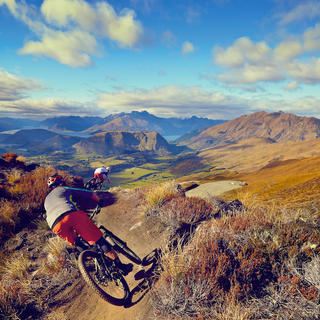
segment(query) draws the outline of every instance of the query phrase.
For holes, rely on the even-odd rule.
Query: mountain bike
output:
[[[91,178],[84,186],[86,189],[91,190],[100,190],[102,189],[103,181],[96,181],[96,179],[95,178]]]
[[[130,294],[130,289],[124,277],[123,271],[116,266],[115,262],[105,256],[105,255],[101,248],[97,246],[90,246],[87,242],[86,244],[89,248],[81,252],[78,258],[78,263],[80,272],[87,284],[103,299],[114,305],[124,305]],[[143,263],[139,256],[130,249],[124,241],[119,238],[104,226],[100,225],[99,228],[103,231],[103,236],[110,245],[113,250],[124,255],[130,260],[139,265]],[[97,206],[89,218],[93,219],[94,216],[99,213],[101,208]]]

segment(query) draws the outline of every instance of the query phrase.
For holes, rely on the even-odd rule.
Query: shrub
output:
[[[1,156],[5,161],[9,163],[13,163],[17,161],[16,160],[18,156],[16,154],[9,152],[11,153],[6,153]]]
[[[172,226],[176,229],[183,224],[195,224],[202,221],[207,220],[213,217],[214,213],[216,212],[211,204],[204,200],[197,198],[176,197],[170,201],[164,204],[159,211],[159,215],[162,221],[167,225]]]
[[[17,161],[21,163],[25,163],[26,162],[26,158],[24,157],[19,155],[18,157],[17,155],[16,161]]]
[[[21,180],[13,186],[8,188],[8,190],[13,198],[17,199],[19,202],[21,210],[25,212],[29,217],[27,218],[33,218],[37,216],[43,209],[43,203],[46,196],[49,190],[47,186],[47,181],[48,177],[54,173],[56,169],[49,167],[38,167],[33,171],[22,176]]]
[[[269,315],[260,311],[260,318],[254,316],[250,318],[244,311],[246,306],[250,306],[250,310],[256,310],[257,301],[267,300],[271,309],[274,298],[271,294],[285,294],[279,303],[283,305],[284,301],[294,301],[297,295],[301,295],[305,309],[304,313],[306,317],[300,319],[315,319],[306,314],[318,315],[319,308],[319,273],[318,258],[311,266],[310,261],[319,256],[320,231],[317,225],[297,219],[292,213],[281,224],[279,220],[274,224],[264,207],[259,211],[257,207],[255,212],[248,210],[201,223],[195,231],[193,236],[187,244],[181,242],[173,249],[169,247],[161,262],[163,271],[151,292],[151,296],[156,306],[156,311],[161,315],[168,318],[171,316],[183,318],[184,313],[188,316],[209,319],[209,315],[214,315],[213,319],[224,319],[219,312],[227,307],[222,301],[241,301],[240,305],[236,303],[238,310],[245,319],[261,319]],[[292,310],[298,310],[296,306],[291,310],[289,305],[281,311],[288,316],[280,319],[294,319]],[[297,270],[303,270],[300,274],[287,264],[289,260],[293,262]],[[201,293],[201,298],[196,299],[196,295]]]
[[[320,294],[320,260],[319,256],[314,256],[311,261],[304,263],[301,268],[296,266],[291,263],[287,264],[287,269],[289,272],[279,277],[279,281],[270,285],[267,289],[267,294],[259,300],[255,299],[251,303],[253,310],[257,317],[263,318],[267,316],[270,318],[284,320],[288,319],[297,320],[310,320],[319,319],[320,315],[320,306],[319,302]]]

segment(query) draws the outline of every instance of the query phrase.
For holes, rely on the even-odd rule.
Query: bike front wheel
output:
[[[117,269],[110,267],[109,268],[103,263],[99,262],[99,253],[91,250],[86,250],[80,253],[78,260],[79,268],[81,274],[88,285],[102,298],[111,304],[119,306],[124,305],[126,301],[129,296],[130,291],[128,285],[126,281],[122,275]]]

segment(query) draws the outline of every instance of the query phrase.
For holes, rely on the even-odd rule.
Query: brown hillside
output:
[[[246,181],[248,185],[237,191],[232,191],[229,196],[234,197],[236,193],[240,198],[247,197],[258,201],[271,202],[278,204],[283,208],[288,207],[297,207],[301,206],[305,207],[313,203],[313,206],[316,207],[315,203],[319,203],[320,193],[320,156],[316,156],[303,159],[294,159],[283,161],[275,161],[270,163],[265,167],[253,172],[240,174],[236,178],[240,180]]]
[[[82,153],[111,154],[121,154],[142,151],[151,151],[160,154],[166,154],[170,152],[170,146],[164,138],[159,134],[155,132],[129,131],[115,131],[113,132],[105,132],[96,134],[88,138],[82,140],[73,146],[77,151],[78,153]]]
[[[320,139],[315,139],[307,141],[292,141],[273,143],[270,139],[260,138],[255,138],[253,139],[243,140],[236,144],[232,144],[221,147],[215,147],[204,150],[197,155],[207,163],[216,166],[238,171],[253,171],[259,169],[273,161],[279,160],[298,159],[320,155]]]
[[[235,143],[241,140],[252,138],[266,138],[271,139],[276,142],[297,141],[301,141],[314,139],[320,137],[320,120],[312,117],[303,117],[288,113],[280,112],[268,113],[261,111],[249,115],[245,115],[235,119],[206,129],[186,143],[193,148],[202,149],[208,147]]]

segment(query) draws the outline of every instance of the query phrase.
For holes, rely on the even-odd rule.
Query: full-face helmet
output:
[[[51,188],[58,185],[63,184],[64,184],[65,181],[64,180],[62,176],[57,174],[53,174],[55,175],[50,176],[48,179],[47,183],[49,188]]]

